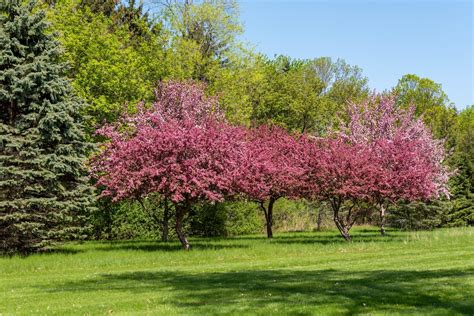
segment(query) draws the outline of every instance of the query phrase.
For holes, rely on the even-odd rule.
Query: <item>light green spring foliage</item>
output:
[[[139,101],[152,99],[155,84],[167,74],[167,67],[163,67],[165,58],[162,43],[165,39],[149,30],[146,37],[138,38],[131,32],[130,25],[117,25],[112,16],[107,16],[102,12],[92,12],[89,6],[80,6],[80,0],[59,1],[49,9],[49,17],[52,22],[54,30],[59,32],[59,39],[65,49],[64,60],[68,61],[70,65],[69,75],[73,80],[74,87],[80,96],[84,98],[89,104],[85,111],[89,118],[88,126],[93,128],[105,121],[114,121],[123,110],[126,104],[133,106]]]
[[[198,47],[204,63],[216,60],[220,62],[225,63],[229,53],[235,50],[237,44],[236,37],[242,33],[243,29],[239,17],[238,6],[236,0],[205,0],[198,3],[193,3],[193,1],[187,1],[171,0],[163,7],[162,16],[173,41],[179,39],[195,43]],[[205,77],[206,73],[205,69],[198,69],[196,75]],[[204,67],[207,65],[203,64],[198,66]]]
[[[88,228],[85,218],[90,212],[93,199],[86,175],[85,160],[92,147],[86,142],[80,112],[83,102],[74,95],[69,82],[64,75],[65,64],[59,61],[61,52],[58,42],[46,32],[47,26],[44,11],[38,10],[34,1],[28,3],[18,0],[8,0],[0,4],[0,204],[0,252],[25,252],[42,249],[55,241],[83,238]]]
[[[237,53],[238,45],[236,38],[242,31],[241,23],[238,18],[238,7],[236,2],[232,0],[206,0],[195,3],[188,1],[171,0],[164,4],[160,8],[159,18],[163,21],[164,29],[167,33],[169,41],[166,47],[166,63],[168,70],[167,79],[193,79],[209,83],[213,81],[213,76],[227,66],[229,60]]]
[[[367,93],[367,78],[363,77],[360,68],[351,66],[341,60],[334,61],[329,58],[320,58],[313,60],[296,60],[283,56],[271,59],[253,52],[250,48],[236,39],[243,32],[236,1],[229,0],[183,1],[168,1],[160,7],[155,21],[139,13],[135,13],[142,24],[148,23],[155,27],[142,27],[139,37],[134,32],[135,24],[117,23],[113,4],[102,5],[74,0],[64,0],[51,7],[49,11],[54,28],[61,34],[60,39],[66,49],[65,59],[71,63],[70,75],[79,94],[87,99],[90,104],[86,112],[89,116],[89,127],[96,127],[99,122],[115,120],[126,104],[133,108],[138,101],[151,99],[156,82],[165,79],[192,79],[207,82],[209,93],[218,95],[229,120],[236,124],[275,123],[294,131],[303,131],[322,134],[334,123],[335,113],[342,111],[348,101],[358,99]]]
[[[172,79],[193,79],[208,83],[208,94],[219,95],[220,105],[225,112],[228,120],[235,124],[249,125],[263,123],[280,125],[291,131],[323,135],[338,122],[338,115],[343,119],[347,102],[361,100],[369,94],[368,81],[359,67],[349,65],[343,60],[324,57],[307,60],[299,60],[284,56],[270,58],[255,53],[250,46],[237,40],[243,29],[240,21],[237,2],[230,0],[218,0],[192,1],[172,0],[161,3],[157,8],[155,19],[148,17],[132,2],[122,2],[120,7],[112,0],[98,2],[90,0],[63,0],[48,8],[54,31],[59,31],[61,41],[66,48],[64,57],[71,65],[69,74],[78,93],[89,101],[89,105],[84,112],[90,133],[104,121],[114,121],[122,111],[133,109],[138,101],[152,100],[154,87],[158,81]],[[458,115],[439,85],[428,79],[406,74],[394,89],[399,95],[400,105],[406,107],[412,102],[417,103],[417,114],[424,114],[425,120],[437,138],[445,138],[448,149],[456,147]],[[122,10],[133,12],[131,20],[123,19]],[[463,167],[470,156],[462,155],[464,160],[459,160]]]
[[[445,139],[448,147],[453,146],[453,138],[455,133],[454,129],[456,124],[457,114],[453,104],[451,104],[446,94],[442,89],[441,85],[427,78],[422,78],[412,74],[407,74],[400,79],[394,90],[397,95],[397,101],[400,106],[406,108],[415,105],[416,115],[423,115],[424,121],[432,131],[435,137]]]
[[[167,78],[172,79],[191,79],[203,81],[208,84],[208,93],[219,96],[220,105],[225,112],[228,120],[235,124],[241,124],[248,125],[251,119],[251,108],[250,101],[251,87],[256,83],[258,75],[261,70],[255,54],[245,45],[237,40],[243,29],[239,17],[239,10],[236,0],[209,0],[197,2],[175,0],[162,7],[161,16],[170,39],[170,43],[166,52],[166,62],[169,70]]]
[[[94,128],[105,121],[115,121],[126,105],[132,110],[139,101],[148,101],[152,99],[155,86],[161,80],[176,79],[181,80],[192,79],[205,81],[211,85],[220,77],[219,71],[225,72],[230,59],[234,58],[239,50],[235,39],[241,30],[236,3],[232,1],[206,1],[196,4],[179,1],[170,1],[168,6],[163,6],[155,20],[136,10],[132,13],[136,16],[132,22],[118,24],[116,16],[121,13],[113,1],[106,1],[102,5],[92,1],[66,0],[49,7],[49,16],[53,24],[53,29],[59,32],[61,41],[66,51],[64,57],[71,64],[70,75],[76,89],[89,103],[86,113],[89,117],[89,127]],[[141,23],[139,37],[134,31],[137,23]],[[122,8],[131,9],[123,4]]]
[[[192,238],[193,250],[183,253],[178,242],[165,243],[128,241],[118,242],[88,242],[61,248],[62,252],[26,257],[0,258],[0,311],[7,315],[90,315],[114,314],[165,315],[414,315],[472,315],[474,311],[472,300],[474,296],[474,230],[470,228],[441,229],[429,232],[401,232],[389,230],[386,237],[381,237],[376,228],[355,227],[352,242],[346,244],[335,230],[317,233],[276,234],[273,240],[268,240],[262,235],[253,235],[236,238]]]
[[[322,85],[316,77],[309,75],[308,70],[302,61],[297,60],[293,60],[285,56],[279,56],[273,60],[269,60],[262,56],[263,77],[255,89],[252,98],[252,119],[258,123],[276,123],[290,130],[303,130],[309,125],[315,111],[313,110],[318,110],[317,98],[322,89]]]
[[[236,124],[250,125],[252,118],[252,97],[257,91],[257,87],[264,77],[263,68],[258,57],[250,50],[242,47],[241,53],[230,54],[227,60],[226,67],[222,68],[214,68],[210,73],[211,80],[208,89],[210,93],[219,96],[220,104],[221,108],[225,111],[226,117],[231,123]]]
[[[319,135],[326,133],[336,122],[336,114],[344,111],[349,101],[357,101],[368,94],[367,78],[363,77],[360,69],[349,65],[339,58],[336,62],[326,57],[311,60],[302,60],[292,59],[286,56],[279,56],[272,60],[260,55],[258,66],[260,70],[257,82],[253,85],[250,96],[251,114],[251,119],[259,123],[273,123],[278,124],[292,131],[301,132],[307,132]]]
[[[264,222],[258,211],[258,205],[252,202],[242,201],[237,202],[204,203],[193,208],[189,217],[189,221],[188,234],[195,236],[222,236],[236,236],[255,233],[259,233],[263,232]]]

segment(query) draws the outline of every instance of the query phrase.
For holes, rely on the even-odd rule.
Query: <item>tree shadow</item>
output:
[[[283,233],[277,234],[274,238],[270,240],[264,235],[241,236],[231,237],[192,237],[190,241],[192,246],[191,250],[241,249],[250,247],[250,241],[270,242],[277,244],[319,244],[323,245],[328,244],[347,244],[347,242],[340,236],[338,232],[334,231],[314,232],[301,232]],[[101,241],[81,242],[78,244],[87,244],[87,248],[71,247],[71,244],[65,244],[50,248],[38,253],[45,255],[52,254],[76,254],[91,250],[104,251],[129,250],[136,251],[162,251],[169,252],[182,251],[181,245],[175,240],[168,242],[145,240],[118,240],[114,241]],[[376,229],[358,229],[352,234],[353,238],[352,243],[365,242],[389,242],[400,241],[405,239],[404,235],[396,234],[396,230],[392,231],[386,236],[381,236]]]
[[[157,272],[137,272],[114,274],[103,274],[97,279],[65,283],[55,288],[42,289],[51,292],[67,291],[75,292],[114,291],[125,292],[129,295],[138,297],[145,293],[160,296],[160,291],[170,291],[172,295],[165,303],[180,309],[184,312],[190,310],[196,313],[218,311],[223,314],[248,313],[256,313],[272,306],[278,306],[280,312],[293,314],[297,313],[312,314],[329,309],[343,314],[378,313],[399,312],[403,313],[468,314],[474,313],[474,305],[472,299],[472,285],[469,289],[469,278],[473,277],[474,269],[464,270],[452,269],[428,271],[402,271],[392,270],[347,272],[329,269],[316,271],[274,270],[204,273],[186,273],[173,271]],[[441,281],[444,287],[438,286]]]
[[[60,245],[60,246],[53,248],[47,248],[43,250],[36,253],[36,254],[49,255],[50,254],[62,254],[71,255],[85,252],[85,250],[83,249],[72,248],[66,245]],[[31,253],[34,254],[35,254],[35,253]]]
[[[321,244],[323,245],[328,244],[337,244],[360,243],[374,242],[379,243],[394,242],[404,240],[404,238],[399,236],[383,236],[372,234],[367,234],[363,236],[353,236],[351,242],[348,242],[338,235],[330,236],[314,236],[300,237],[288,238],[284,237],[280,238],[276,238],[274,242],[284,244]]]
[[[334,231],[327,232],[310,232],[312,233],[302,232],[287,234],[288,233],[276,234],[272,239],[268,239],[264,236],[250,236],[234,237],[233,240],[246,240],[250,241],[261,240],[269,240],[274,243],[289,244],[299,243],[300,244],[332,244],[336,243],[341,244],[348,244],[348,242],[342,238],[338,232]],[[406,237],[402,235],[391,234],[390,232],[384,236],[377,232],[377,231],[366,229],[355,231],[352,235],[352,242],[356,243],[359,242],[391,242],[404,240]]]
[[[277,235],[272,239],[268,239],[265,235],[253,236],[219,237],[192,237],[190,240],[191,246],[191,250],[209,250],[250,248],[249,241],[258,242],[269,242],[277,244],[348,244],[337,232],[333,231],[320,234],[312,232],[291,233],[284,233]],[[174,240],[169,242],[153,241],[120,241],[100,242],[91,249],[102,251],[129,250],[148,251],[182,251],[182,246]],[[364,230],[364,232],[359,231],[354,234],[352,242],[391,242],[404,240],[403,236],[392,235],[382,236],[374,230]]]
[[[33,255],[43,255],[47,256],[48,255],[57,254],[72,255],[85,252],[85,250],[81,249],[70,248],[69,246],[59,245],[58,246],[49,248],[46,248],[34,251],[14,253],[0,253],[0,258],[9,258],[16,257],[27,258]]]
[[[160,251],[170,252],[179,251],[183,251],[182,245],[175,241],[165,242],[157,242],[135,241],[120,241],[118,242],[101,243],[93,247],[92,249],[100,251],[115,251],[120,250],[143,251],[151,251],[149,252]],[[248,248],[248,245],[238,244],[235,243],[231,244],[221,244],[214,242],[210,237],[209,240],[201,242],[191,241],[191,251],[196,250],[210,250],[233,249],[237,249]]]

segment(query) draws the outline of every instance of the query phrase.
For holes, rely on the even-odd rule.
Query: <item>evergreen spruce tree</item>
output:
[[[460,190],[453,201],[453,208],[449,215],[449,226],[468,226],[466,225],[474,226],[474,193],[472,189],[465,189],[464,193]]]
[[[453,207],[448,216],[448,226],[463,226],[470,225],[474,226],[474,104],[462,110],[459,114],[457,118],[454,137],[455,143],[454,152],[450,160],[453,170],[456,170],[450,182],[450,191],[452,195],[451,199]]]
[[[73,94],[70,84],[63,74],[67,66],[59,61],[61,50],[53,35],[48,34],[45,13],[37,8],[34,0],[26,4],[20,0],[1,0],[0,5],[0,204],[0,252],[29,252],[43,249],[54,242],[83,237],[87,227],[83,221],[86,214],[91,210],[93,203],[92,191],[89,185],[84,164],[87,152],[91,149],[85,139],[79,115],[81,103]]]
[[[454,158],[455,162],[456,172],[455,176],[451,180],[451,187],[453,207],[449,215],[449,226],[459,226],[474,225],[474,140],[471,135],[470,139],[464,143],[463,152],[457,152]],[[472,130],[470,133],[473,134]]]
[[[417,230],[432,229],[444,226],[448,220],[450,211],[452,213],[452,201],[448,200],[434,200],[425,202],[419,201],[414,201],[410,202],[404,201],[400,201],[394,206],[390,208],[387,217],[387,222],[389,226],[409,230]]]

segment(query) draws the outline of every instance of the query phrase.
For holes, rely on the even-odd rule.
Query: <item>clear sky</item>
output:
[[[371,0],[295,0],[240,0],[241,17],[245,28],[244,39],[254,45],[256,50],[268,55],[283,54],[296,58],[311,58],[325,56],[344,59],[350,64],[360,66],[368,78],[370,87],[379,91],[393,87],[404,74],[413,73],[422,77],[427,77],[442,85],[443,89],[458,109],[474,103],[474,81],[473,30],[474,0]]]

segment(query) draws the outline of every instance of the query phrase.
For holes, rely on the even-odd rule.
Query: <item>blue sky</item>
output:
[[[295,0],[239,0],[241,16],[245,28],[244,39],[254,45],[256,50],[271,56],[275,54],[283,54],[298,58],[311,58],[325,56],[344,59],[349,63],[361,67],[368,78],[370,87],[380,91],[393,87],[404,74],[413,73],[423,77],[427,77],[442,85],[443,89],[458,109],[474,103],[473,10],[473,1],[469,0],[414,0],[410,1],[380,0],[376,1],[362,0]]]

